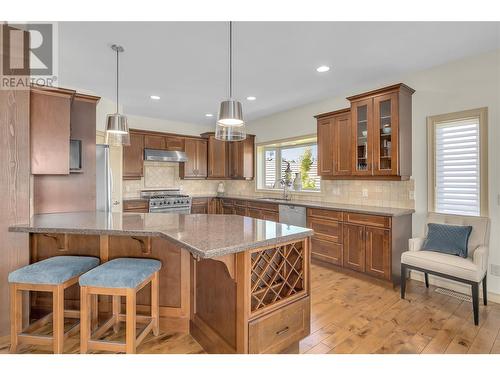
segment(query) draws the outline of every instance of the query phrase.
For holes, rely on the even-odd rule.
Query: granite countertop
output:
[[[199,258],[212,258],[220,256],[305,238],[314,234],[311,229],[234,215],[191,215],[156,213],[116,213],[94,212],[73,212],[35,215],[30,219],[30,224],[13,226],[8,229],[13,232],[34,233],[58,233],[100,235],[153,236],[162,237],[175,242]]]
[[[294,200],[285,200],[251,196],[227,195],[218,198],[237,199],[270,203],[283,204],[316,208],[320,208],[361,213],[395,217],[411,214],[416,210],[412,209],[397,208],[373,206],[357,205],[337,203],[322,201]],[[214,195],[193,195],[192,198],[217,197]]]

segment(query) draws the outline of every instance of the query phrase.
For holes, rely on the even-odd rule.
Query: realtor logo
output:
[[[57,79],[56,74],[57,51],[56,50],[56,24],[48,23],[30,23],[26,24],[11,24],[2,26],[2,77],[1,88],[6,89],[18,89],[25,88],[30,85],[34,85],[53,86],[54,81]],[[27,36],[25,31],[29,32],[29,39]]]

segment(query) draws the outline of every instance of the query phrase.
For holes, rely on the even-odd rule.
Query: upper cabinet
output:
[[[67,175],[70,171],[70,139],[71,105],[75,91],[55,88],[32,88],[30,95],[30,133],[31,155],[31,173],[35,175]]]
[[[130,131],[130,146],[123,146],[123,179],[140,179],[143,175],[144,150],[145,146],[145,138],[146,138],[143,134]]]
[[[216,139],[214,133],[205,133],[201,136],[208,138],[208,178],[221,179],[225,179],[229,178],[228,165],[228,142],[222,141]]]
[[[166,148],[166,140],[164,136],[158,135],[149,134],[144,136],[144,148],[161,150],[165,150]]]
[[[228,149],[229,170],[229,174],[232,179],[243,179],[250,180],[254,178],[254,154],[255,136],[248,134],[245,140],[236,142],[229,142]]]
[[[350,109],[341,110],[316,116],[318,123],[318,142],[319,174],[324,178],[362,178],[385,179],[408,179],[411,175],[411,98],[414,90],[403,84],[398,84],[347,98],[351,103]]]
[[[350,108],[340,110],[321,115],[316,116],[318,121],[317,126],[318,158],[318,175],[326,178],[351,174],[351,121]]]
[[[185,162],[180,164],[180,178],[185,179],[205,179],[207,176],[207,140],[203,139],[189,138],[184,139],[184,150],[188,160]]]

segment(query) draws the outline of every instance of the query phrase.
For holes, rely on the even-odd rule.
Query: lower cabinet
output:
[[[306,297],[294,302],[289,305],[274,312],[254,320],[249,323],[249,354],[264,353],[276,353],[286,348],[306,336],[310,334],[310,298]]]
[[[344,224],[344,240],[343,263],[343,267],[358,271],[365,272],[365,256],[364,227],[359,225],[349,224]]]
[[[148,213],[149,211],[149,204],[147,200],[144,200],[139,199],[135,200],[124,200],[123,203],[123,212],[126,213]]]
[[[209,198],[193,198],[192,201],[191,210],[191,214],[208,214],[209,212]]]
[[[408,240],[411,236],[411,214],[393,217],[349,212],[328,211],[308,208],[308,226],[315,231],[312,241],[311,253],[313,258],[348,269],[364,273],[382,279],[391,281],[395,284],[399,283],[400,273],[400,254],[407,249]]]

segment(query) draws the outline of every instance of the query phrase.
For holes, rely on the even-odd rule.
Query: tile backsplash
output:
[[[415,208],[414,193],[414,180],[405,181],[379,181],[357,180],[322,180],[321,192],[305,193],[306,192],[292,193],[292,198],[299,200],[325,201],[337,203],[355,204],[372,206],[406,208]],[[180,180],[179,175],[179,163],[144,162],[144,177],[140,180],[123,180],[123,198],[135,198],[139,196],[141,189],[150,188],[179,188],[184,192],[190,195],[215,195],[219,180]],[[279,196],[281,192],[271,191],[255,191],[255,181],[224,181],[226,193],[230,195],[255,196]]]

